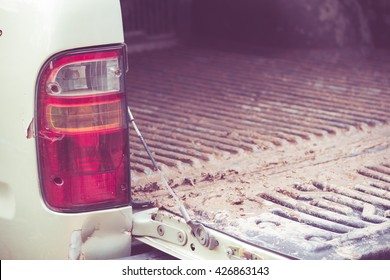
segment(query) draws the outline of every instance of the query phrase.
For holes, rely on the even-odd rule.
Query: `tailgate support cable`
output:
[[[191,219],[187,210],[171,187],[169,185],[167,180],[165,176],[158,166],[156,161],[152,153],[137,126],[134,119],[129,106],[127,107],[128,113],[129,121],[132,125],[143,146],[149,157],[152,163],[155,170],[160,175],[161,181],[170,194],[174,199],[187,225],[191,228],[192,232],[201,245],[206,247],[212,250],[218,246],[218,242],[207,230],[204,225],[197,221]]]

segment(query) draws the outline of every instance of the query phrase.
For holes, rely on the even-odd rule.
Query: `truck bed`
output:
[[[128,100],[139,127],[171,185],[188,208],[192,216],[209,226],[250,243],[293,257],[305,259],[323,259],[390,258],[390,129],[390,80],[388,76],[390,69],[390,52],[378,49],[351,50],[285,50],[191,46],[178,46],[169,49],[133,54],[129,57],[130,70],[127,86]],[[131,150],[133,199],[151,199],[159,206],[178,213],[173,201],[160,183],[135,133],[131,132]]]

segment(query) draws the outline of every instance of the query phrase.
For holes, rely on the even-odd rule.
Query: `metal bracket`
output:
[[[192,220],[187,223],[190,227],[192,231],[191,230],[192,233],[201,245],[206,247],[210,250],[212,250],[216,248],[219,244],[218,242],[213,235],[210,234],[202,224]]]
[[[186,245],[188,238],[187,234],[182,230],[163,222],[163,221],[152,215],[151,211],[142,211],[133,216],[133,229],[132,234],[135,236],[146,236],[156,238],[175,244],[182,246]]]
[[[236,246],[229,246],[226,252],[230,259],[241,260],[263,260],[264,258],[257,254],[252,252],[250,252],[240,247]]]

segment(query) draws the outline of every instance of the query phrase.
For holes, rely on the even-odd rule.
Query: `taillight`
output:
[[[126,113],[126,102],[124,78],[126,70],[125,48],[121,45],[64,52],[54,56],[42,68],[37,87],[36,108],[37,144],[41,191],[45,202],[51,210],[63,212],[77,212],[88,211],[125,206],[130,203],[130,189],[128,127]]]

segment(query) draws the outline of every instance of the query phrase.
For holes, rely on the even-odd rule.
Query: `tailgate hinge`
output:
[[[154,211],[145,210],[137,213],[133,217],[133,225],[132,234],[135,236],[146,236],[156,238],[175,244],[182,246],[186,245],[188,237],[185,231],[168,223],[164,222],[164,217],[158,213]],[[181,223],[179,219],[175,222]]]

